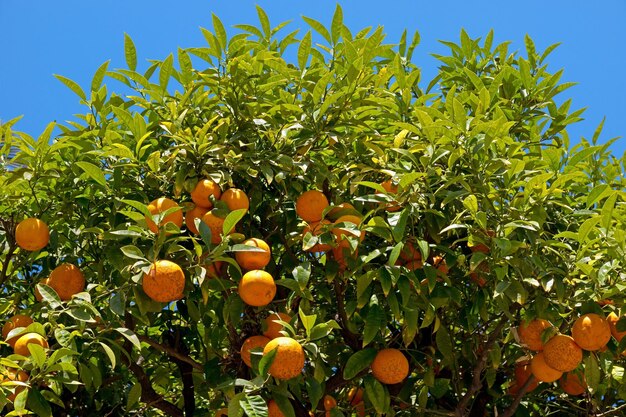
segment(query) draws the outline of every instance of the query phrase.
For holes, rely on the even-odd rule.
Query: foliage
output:
[[[624,404],[623,361],[619,354],[626,345],[612,340],[605,352],[585,352],[582,368],[590,391],[581,398],[568,397],[554,384],[543,384],[530,393],[507,396],[517,359],[529,353],[516,340],[515,326],[523,319],[541,317],[566,330],[582,313],[620,311],[624,303],[624,163],[598,142],[601,125],[590,141],[583,139],[571,147],[566,126],[580,120],[582,110],[570,111],[571,101],[556,98],[572,83],[559,83],[563,70],[550,74],[545,60],[556,45],[541,54],[527,36],[525,57],[510,51],[508,42],[493,46],[493,34],[473,40],[462,30],[460,44],[445,42],[451,55],[437,57],[441,64],[437,77],[426,84],[411,57],[421,38],[404,34],[397,44],[387,44],[382,27],[350,32],[338,7],[329,28],[308,17],[309,32],[282,35],[285,24],[272,27],[265,13],[259,8],[260,26],[239,25],[231,38],[215,15],[212,30],[202,29],[208,46],[183,49],[139,73],[135,45],[125,37],[126,69],[109,70],[107,61],[97,71],[88,90],[65,77],[57,77],[79,97],[87,112],[64,125],[53,123],[36,139],[15,129],[16,119],[0,125],[2,152],[0,202],[2,259],[0,312],[7,317],[26,313],[37,321],[27,329],[47,335],[51,350],[33,348],[30,358],[16,356],[3,344],[1,365],[27,370],[30,378],[13,403],[5,401],[11,386],[4,383],[0,396],[6,415],[22,415],[28,410],[40,416],[106,415],[111,416],[210,416],[226,406],[231,416],[267,416],[267,400],[274,399],[286,416],[323,415],[323,395],[330,394],[339,401],[330,416],[353,414],[347,392],[351,387],[364,387],[367,415],[484,415],[498,409],[502,415],[529,415],[602,413]],[[224,231],[236,224],[236,233],[213,246],[208,228],[200,225],[201,237],[169,224],[156,235],[146,228],[147,203],[165,195],[187,208],[194,185],[204,177],[245,191],[250,198],[249,212],[235,211],[226,217]],[[322,190],[332,205],[349,201],[364,218],[358,232],[349,222],[341,225],[354,233],[348,242],[359,254],[343,268],[332,256],[303,250],[333,234],[302,235],[305,224],[296,216],[294,202],[308,189]],[[293,317],[285,331],[303,344],[307,359],[302,376],[281,382],[266,374],[272,358],[253,356],[253,370],[244,365],[238,353],[245,338],[262,333],[263,318],[272,311],[286,311]],[[233,256],[248,237],[259,237],[270,245],[273,257],[266,269],[278,283],[278,293],[269,307],[245,307],[236,291],[242,273]],[[152,301],[141,291],[141,279],[156,259],[170,259],[183,267],[186,277],[185,298],[167,305]],[[63,261],[77,264],[86,276],[87,288],[65,303],[49,287],[39,286],[44,301],[35,301],[34,286]],[[400,348],[410,361],[410,376],[401,384],[385,386],[372,377],[369,368],[378,350],[388,347]],[[40,252],[18,250],[13,236],[16,223],[26,217],[42,218],[51,228],[50,244]],[[395,263],[407,241],[419,249],[424,267],[412,271]],[[206,277],[206,262],[223,260],[226,270],[219,279]],[[400,187],[391,198],[379,184],[391,178]],[[104,79],[122,83],[122,95],[110,91]],[[435,268],[434,255],[443,256],[448,272]],[[399,212],[385,211],[391,201],[401,206]],[[229,212],[216,201],[221,217]]]

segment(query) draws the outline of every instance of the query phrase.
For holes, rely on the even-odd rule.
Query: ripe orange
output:
[[[221,276],[221,272],[223,263],[222,261],[216,261],[205,265],[206,271],[206,277],[209,278],[218,278]]]
[[[183,298],[184,295],[185,279],[184,273],[179,265],[173,262],[166,260],[157,260],[151,267],[148,274],[143,275],[142,287],[145,293],[153,300],[159,302],[171,302]]]
[[[545,382],[553,382],[557,380],[562,376],[562,372],[553,368],[546,363],[545,358],[545,351],[537,353],[532,359],[531,362],[531,369],[532,373],[538,381]]]
[[[202,217],[202,221],[210,227],[211,233],[211,243],[218,244],[222,242],[223,225],[225,219],[217,216],[211,211],[209,211]],[[232,234],[232,230],[228,232]]]
[[[613,312],[612,312],[608,315],[607,320],[609,323],[611,329],[611,333],[618,343],[621,342],[622,338],[626,335],[626,331],[619,332],[616,327],[618,322],[620,318]]]
[[[572,336],[577,345],[581,347],[582,349],[590,351],[595,351],[605,346],[611,338],[611,328],[609,322],[603,317],[597,314],[590,313],[582,316],[577,319],[572,328]]]
[[[282,332],[284,326],[274,320],[280,320],[286,322],[290,322],[291,318],[288,314],[280,312],[277,313],[272,313],[267,316],[264,321],[265,325],[265,329],[263,333],[268,338],[272,339],[283,336]]]
[[[251,354],[251,349],[261,348],[261,351],[270,340],[269,338],[261,335],[256,335],[247,338],[243,343],[240,349],[240,353],[241,357],[244,362],[248,367],[252,367]]]
[[[218,410],[217,409],[215,416],[216,417],[228,417],[228,409],[226,408],[222,408]]]
[[[27,373],[21,370],[17,370],[10,368],[5,368],[0,371],[0,383],[12,381],[27,382],[29,377]],[[13,402],[19,393],[26,388],[23,386],[14,386],[13,393],[9,394],[6,398],[11,402]]]
[[[337,403],[336,399],[333,396],[329,395],[325,395],[323,399],[323,404],[325,411],[329,411],[334,408],[337,407]]]
[[[421,253],[418,248],[416,248],[412,240],[407,240],[404,244],[399,256],[400,259],[405,262],[409,262],[415,259],[419,259],[421,262]]]
[[[42,336],[37,333],[27,333],[19,337],[14,346],[14,353],[24,356],[30,356],[30,352],[27,346],[30,344],[36,344],[41,346],[46,350],[49,346],[47,340]]]
[[[531,364],[529,360],[525,360],[516,364],[514,372],[515,377],[515,381],[509,388],[509,394],[513,396],[517,395],[518,391],[523,387],[532,374]],[[528,386],[527,392],[533,391],[538,385],[539,381],[535,378]]]
[[[352,232],[338,227],[331,229],[336,238],[337,243],[341,245],[346,243],[341,241],[345,240],[344,236],[357,236]],[[335,222],[335,224],[344,223],[352,223],[358,227],[361,223],[362,219],[358,216],[354,215],[345,215],[338,218]],[[363,241],[365,237],[365,231],[360,231],[359,241]]]
[[[349,247],[339,246],[332,249],[332,254],[334,259],[339,265],[339,271],[345,271],[348,265],[348,261],[356,259],[358,255],[358,249],[352,254]]]
[[[251,238],[244,241],[243,244],[249,246],[258,248],[263,250],[263,252],[258,251],[240,252],[236,252],[235,257],[239,266],[246,270],[262,269],[271,261],[271,250],[267,243],[261,239],[255,238]]]
[[[352,387],[349,391],[347,396],[348,402],[349,400],[351,406],[355,408],[356,414],[360,417],[365,417],[365,405],[363,399],[363,388]]]
[[[351,211],[356,210],[354,206],[351,204],[347,202],[343,202],[334,206],[328,213],[327,216],[328,217],[333,219],[345,214],[350,214]]]
[[[518,328],[518,333],[521,343],[531,350],[536,351],[541,351],[544,347],[542,340],[542,333],[551,326],[550,322],[542,319],[534,319],[534,320],[522,322]]]
[[[582,360],[582,350],[576,343],[572,337],[566,335],[558,334],[551,338],[544,346],[544,350],[543,351],[546,364],[556,370],[563,372],[568,372],[573,370],[579,365]]]
[[[406,268],[410,271],[414,271],[418,269],[422,269],[423,268],[423,264],[421,258],[415,258],[405,263],[404,266]]]
[[[220,199],[221,194],[221,190],[218,184],[212,180],[208,179],[204,179],[199,181],[196,185],[194,189],[191,193],[191,197],[193,201],[197,206],[209,209],[213,207],[213,204],[210,199],[211,195],[215,200]]]
[[[17,226],[15,230],[15,239],[18,246],[22,249],[28,251],[37,251],[44,248],[49,242],[49,229],[46,223],[39,219],[35,218],[28,218],[21,221]]]
[[[300,195],[297,199],[295,204],[297,215],[307,222],[317,222],[321,220],[324,209],[330,205],[325,195],[321,192],[317,190],[309,190]]]
[[[285,417],[284,413],[281,411],[277,403],[273,400],[269,400],[267,404],[268,410],[268,417]]]
[[[448,275],[449,269],[445,260],[442,256],[437,255],[433,257],[432,261],[432,265],[440,272],[444,275]]]
[[[238,287],[238,292],[241,298],[246,304],[257,307],[269,304],[274,298],[276,294],[276,285],[272,276],[264,270],[252,270],[243,275]]]
[[[220,200],[224,202],[227,206],[230,211],[241,209],[249,210],[249,201],[248,197],[245,192],[239,189],[235,188],[229,188],[221,195]]]
[[[146,221],[149,229],[154,233],[158,233],[159,226],[164,226],[170,222],[174,223],[178,228],[182,227],[183,221],[183,214],[182,210],[178,210],[165,216],[160,222],[158,226],[150,217],[146,217]],[[165,197],[161,197],[149,203],[148,209],[152,216],[162,213],[171,208],[180,207],[175,201]]]
[[[374,360],[371,365],[372,374],[378,381],[384,384],[396,384],[401,382],[409,375],[409,363],[405,355],[400,350],[393,348],[387,348],[378,352]]]
[[[587,390],[587,386],[584,377],[579,373],[570,372],[565,374],[560,378],[559,383],[562,390],[566,393],[573,396],[578,396],[583,394]]]
[[[393,183],[391,179],[388,179],[380,184],[385,190],[387,194],[397,194],[398,192],[398,185]],[[386,211],[391,212],[395,212],[401,209],[402,207],[396,202],[392,203],[388,203],[385,208]]]
[[[195,219],[199,218],[200,220],[207,212],[209,210],[204,208],[197,206],[185,213],[185,223],[189,231],[198,236],[199,232],[195,225]]]
[[[305,226],[302,232],[303,239],[307,233],[311,233],[314,236],[318,236],[324,232],[324,227],[332,223],[325,219],[318,222],[313,222]],[[314,252],[312,253],[321,252],[328,252],[332,247],[328,244],[318,243],[306,250],[309,252]]]
[[[74,265],[67,262],[56,267],[44,283],[54,289],[58,294],[60,299],[65,301],[70,300],[72,296],[80,292],[84,291],[86,283],[84,276],[80,269]]]
[[[30,317],[22,314],[17,314],[12,317],[3,325],[2,330],[2,338],[13,348],[19,336],[15,336],[10,339],[6,340],[7,335],[14,329],[19,328],[24,328],[28,326],[34,322]]]
[[[276,349],[276,354],[268,372],[274,377],[280,380],[287,380],[299,376],[302,372],[305,362],[305,355],[302,346],[295,340],[291,338],[282,336],[273,339],[266,345],[263,351],[264,355]]]

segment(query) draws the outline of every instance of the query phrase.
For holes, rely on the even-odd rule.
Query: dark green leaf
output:
[[[356,376],[363,370],[370,366],[376,355],[377,351],[371,348],[367,348],[356,352],[347,360],[346,365],[343,372],[343,378],[347,380],[351,380]]]

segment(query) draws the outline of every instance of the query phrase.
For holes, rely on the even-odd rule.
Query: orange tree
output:
[[[419,35],[385,44],[382,27],[351,33],[338,6],[329,28],[308,17],[309,32],[282,35],[285,24],[274,27],[259,8],[260,26],[239,25],[231,38],[215,15],[212,31],[202,29],[208,45],[182,50],[138,73],[135,46],[125,37],[126,69],[109,70],[107,62],[98,69],[88,90],[63,77],[58,78],[79,96],[87,111],[66,124],[51,124],[37,140],[15,129],[15,119],[1,125],[0,244],[2,248],[0,313],[3,317],[0,399],[4,415],[211,416],[487,415],[617,414],[624,403],[622,321],[625,238],[623,163],[597,142],[601,129],[572,147],[566,129],[582,115],[556,96],[571,85],[558,83],[563,72],[549,73],[545,60],[554,47],[539,53],[527,37],[524,56],[492,42],[493,34],[474,40],[462,31],[459,44],[444,42],[450,49],[432,82],[423,81],[412,57]],[[103,80],[121,82],[123,94],[112,93]]]

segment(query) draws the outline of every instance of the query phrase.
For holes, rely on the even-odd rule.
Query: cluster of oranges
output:
[[[559,380],[559,385],[564,392],[571,395],[580,395],[586,392],[587,388],[584,376],[578,368],[583,358],[583,351],[603,351],[613,335],[619,343],[626,333],[617,331],[616,324],[619,318],[612,312],[607,319],[599,314],[589,313],[581,316],[575,321],[571,329],[571,335],[557,333],[550,322],[538,318],[521,324],[517,330],[520,342],[529,350],[536,352],[530,360],[523,358],[516,364],[515,375],[515,381],[511,387],[511,393],[516,394],[532,374],[536,380],[529,383],[527,391],[531,391],[538,386],[539,382],[551,383]],[[556,333],[544,343],[546,331]]]

